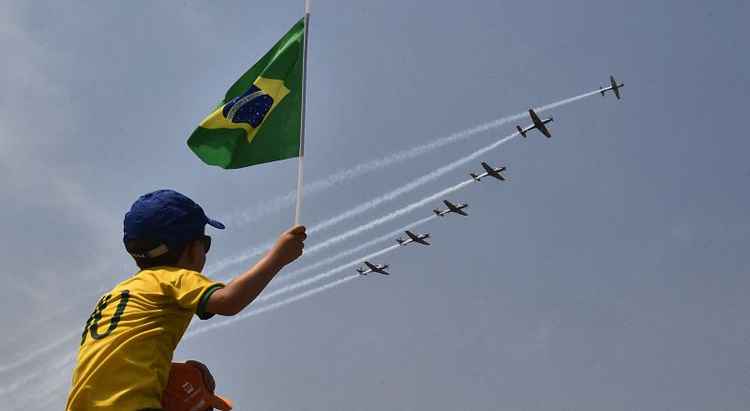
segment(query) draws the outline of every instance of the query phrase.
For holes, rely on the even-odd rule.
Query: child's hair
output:
[[[152,240],[128,240],[125,245],[127,250],[134,259],[139,268],[143,270],[160,266],[174,266],[176,265],[185,249],[191,242],[184,243],[178,247],[169,250],[165,253],[156,257],[151,258],[147,257],[141,258],[132,255],[135,254],[143,254],[159,246],[162,243]]]

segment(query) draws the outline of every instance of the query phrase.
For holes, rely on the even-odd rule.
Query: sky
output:
[[[310,230],[305,256],[284,270],[241,318],[194,321],[174,360],[199,359],[211,367],[220,393],[234,400],[237,410],[422,410],[744,410],[749,402],[750,274],[749,164],[745,106],[750,90],[746,1],[576,1],[552,2],[380,0],[371,2],[314,0],[311,16],[303,221]],[[229,229],[214,233],[206,275],[228,279],[257,262],[266,245],[293,223],[296,159],[231,171],[205,166],[186,148],[186,138],[232,83],[302,16],[303,1],[249,2],[69,2],[1,0],[0,5],[0,87],[0,219],[3,228],[0,356],[0,398],[9,411],[64,408],[80,332],[100,295],[137,271],[122,245],[122,216],[140,194],[167,187],[188,194]],[[595,94],[549,110],[551,140],[536,133],[499,143],[528,121],[524,111],[597,90],[612,74],[625,84],[622,100]],[[482,161],[507,166],[508,181],[471,183],[444,197],[469,204],[469,217],[429,218],[441,192],[466,180]],[[414,231],[431,233],[431,247],[392,247],[397,231],[417,221]],[[389,264],[391,276],[353,277],[355,264],[373,253],[372,262]]]

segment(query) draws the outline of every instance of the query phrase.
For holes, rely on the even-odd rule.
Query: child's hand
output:
[[[283,233],[281,235],[272,249],[269,254],[269,257],[280,266],[284,266],[292,262],[302,255],[304,245],[304,241],[307,237],[305,227],[301,225],[297,225]]]

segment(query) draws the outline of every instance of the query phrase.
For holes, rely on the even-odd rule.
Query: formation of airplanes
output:
[[[525,138],[528,132],[535,129],[548,138],[552,136],[546,125],[554,120],[552,117],[542,120],[533,109],[529,109],[528,111],[532,124],[526,127],[516,126],[518,133]],[[482,174],[469,173],[474,181],[480,182],[482,178],[489,176],[501,181],[507,180],[502,174],[507,168],[503,166],[496,169],[485,162],[480,163],[484,171]],[[463,203],[454,204],[448,200],[442,200],[447,208],[443,210],[435,209],[433,211],[435,215],[442,217],[450,213],[454,213],[463,216],[469,216],[464,210],[469,204]],[[418,234],[406,230],[407,239],[399,237],[396,241],[399,245],[404,246],[411,243],[416,243],[424,245],[431,245],[425,240],[430,237],[430,233]],[[385,270],[390,266],[374,264],[368,261],[363,262],[364,267],[358,267],[356,270],[359,274],[364,276],[370,273],[378,273],[384,275],[391,275]],[[606,87],[598,87],[602,96],[608,91],[612,91],[617,99],[621,99],[620,88],[624,87],[624,83],[617,83],[614,76],[610,75],[610,86]]]

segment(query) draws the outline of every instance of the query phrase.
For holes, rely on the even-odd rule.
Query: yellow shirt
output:
[[[224,285],[215,282],[194,271],[170,267],[158,267],[141,271],[114,287],[111,292],[101,298],[84,328],[66,411],[101,410],[133,411],[145,408],[160,408],[161,395],[167,383],[173,352],[188,326],[194,313],[202,319],[208,319],[213,315],[204,311],[209,296]]]

